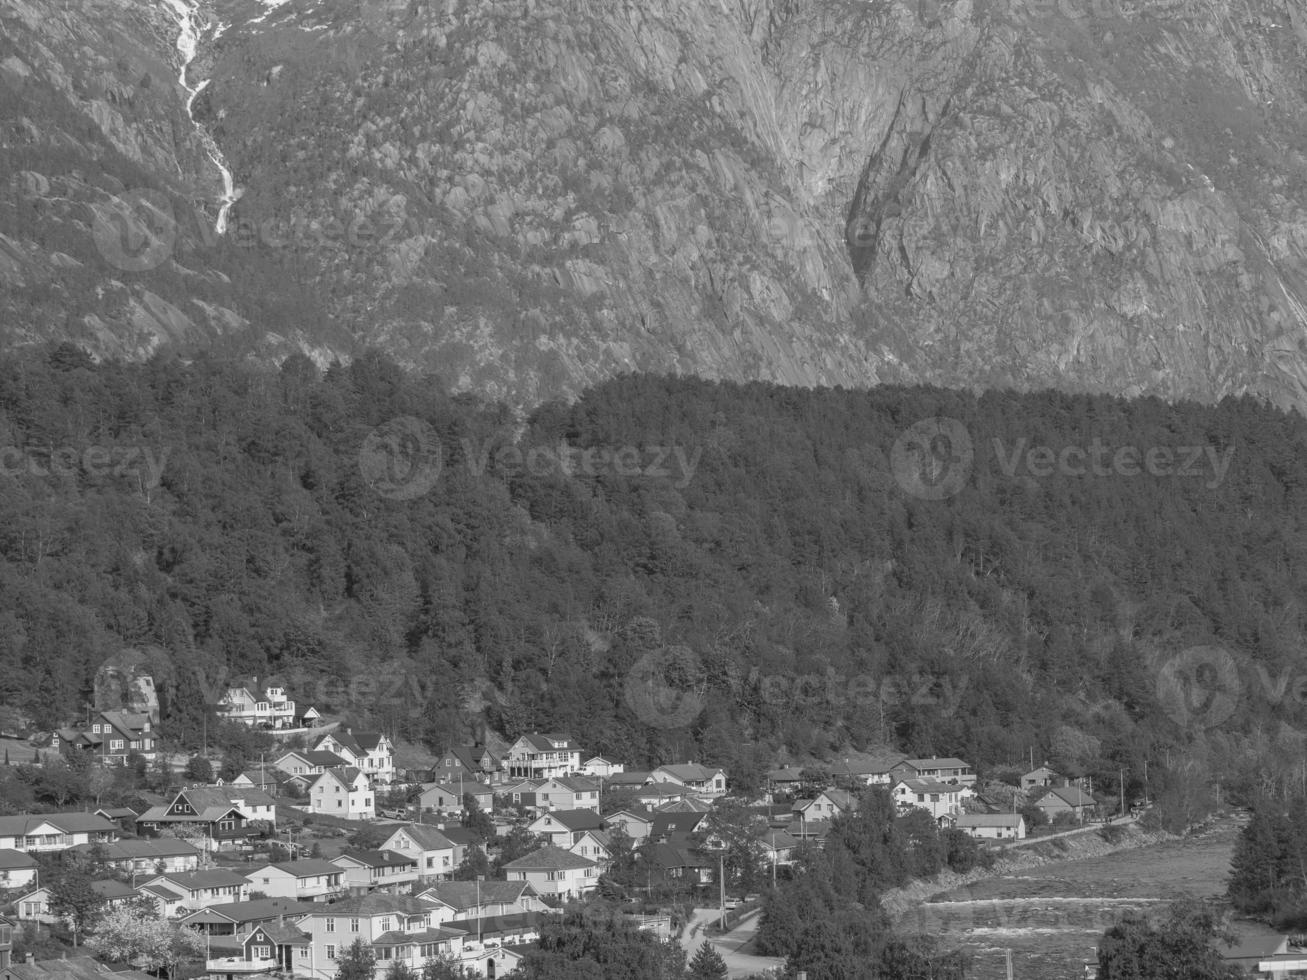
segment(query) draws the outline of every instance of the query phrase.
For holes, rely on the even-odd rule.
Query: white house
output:
[[[569,775],[580,770],[581,751],[567,735],[530,733],[522,736],[510,747],[503,761],[509,778],[544,779]]]
[[[395,774],[392,742],[386,734],[377,732],[352,732],[348,729],[339,729],[320,738],[312,750],[331,752],[345,759],[348,764],[359,769],[372,781],[384,785],[393,783]]]
[[[189,910],[197,910],[209,905],[247,901],[249,897],[249,882],[244,876],[233,871],[224,869],[212,869],[185,873],[172,873],[154,876],[140,883],[144,886],[160,886],[181,897],[178,907]]]
[[[621,829],[632,841],[637,847],[641,841],[649,836],[653,821],[651,813],[629,809],[615,812],[607,816],[604,820],[605,829],[611,832]]]
[[[582,774],[598,778],[607,779],[615,774],[624,772],[624,765],[601,756],[595,756],[582,763],[580,770]]]
[[[201,851],[181,838],[161,838],[152,839],[126,840],[100,846],[100,852],[105,862],[121,871],[129,873],[151,872],[157,874],[173,872],[188,872],[198,869]],[[89,849],[90,845],[81,845],[78,849]]]
[[[570,846],[565,848],[575,855],[595,861],[599,866],[601,875],[607,870],[612,854],[612,844],[610,836],[605,831],[592,829],[576,835]]]
[[[462,958],[464,932],[441,928],[433,923],[432,906],[414,897],[379,894],[370,894],[322,906],[299,921],[298,926],[309,938],[313,976],[322,980],[335,976],[342,954],[357,940],[371,947],[377,958],[375,977],[384,977],[396,959],[420,973],[426,962],[441,958]]]
[[[345,887],[343,870],[327,861],[318,859],[304,859],[266,864],[245,872],[252,892],[260,893],[267,898],[284,898],[302,901],[324,901],[342,892]]]
[[[726,775],[723,769],[705,766],[695,763],[688,763],[680,765],[663,765],[653,771],[654,780],[668,781],[685,788],[687,794],[707,798],[715,798],[724,795],[726,790]]]
[[[395,891],[401,887],[410,885],[418,880],[418,863],[412,856],[392,851],[348,849],[339,855],[330,859],[330,863],[344,872],[346,885],[352,889],[370,889]]]
[[[797,801],[793,804],[792,813],[794,819],[811,821],[816,820],[830,820],[840,814],[850,812],[854,809],[856,802],[849,792],[837,789],[828,789],[818,794],[815,798]]]
[[[320,751],[294,750],[283,754],[274,761],[273,766],[292,776],[309,777],[319,775],[327,769],[347,767],[350,762],[333,752]]]
[[[535,793],[535,807],[539,810],[565,810],[588,809],[599,812],[599,783],[595,780],[583,777],[552,777],[537,786]]]
[[[440,925],[455,919],[472,919],[544,911],[547,907],[533,887],[525,881],[508,881],[486,880],[482,881],[447,881],[435,883],[421,892],[418,897],[431,905],[433,924]]]
[[[65,850],[80,844],[111,843],[118,838],[118,826],[111,821],[95,814],[74,812],[0,817],[0,849],[12,849],[29,853]]]
[[[1019,814],[993,813],[995,814],[962,814],[957,817],[955,827],[978,839],[1023,839],[1027,836],[1024,818]]]
[[[217,709],[226,720],[240,723],[253,727],[277,729],[294,727],[296,720],[296,704],[288,698],[284,689],[280,687],[260,687],[256,676],[250,686],[228,688]]]
[[[1021,789],[1026,790],[1054,786],[1063,781],[1063,777],[1045,764],[1024,774],[1021,778]]]
[[[585,832],[603,830],[603,821],[597,810],[583,809],[544,812],[526,827],[529,832],[549,838],[549,843],[564,849],[569,849]]]
[[[0,889],[10,889],[27,887],[36,881],[38,864],[34,858],[23,851],[8,848],[0,850]]]
[[[542,896],[583,897],[596,887],[599,875],[599,867],[596,861],[576,855],[551,844],[503,866],[509,881],[526,881]]]
[[[907,759],[905,763],[915,770],[919,778],[971,787],[976,784],[976,773],[971,765],[960,759],[949,757],[932,757],[930,758]]]
[[[336,769],[328,769],[318,776],[309,789],[310,812],[337,816],[349,819],[372,819],[376,817],[374,792],[370,780],[358,769],[352,766]]]
[[[456,844],[447,837],[437,828],[419,824],[410,824],[397,828],[380,846],[380,850],[397,852],[411,858],[416,864],[419,881],[449,877],[457,867],[456,857],[458,849]]]
[[[922,779],[901,779],[895,781],[891,788],[891,795],[901,809],[920,808],[928,811],[937,822],[951,821],[962,813],[961,805],[962,799],[971,795],[970,789],[962,785]]]

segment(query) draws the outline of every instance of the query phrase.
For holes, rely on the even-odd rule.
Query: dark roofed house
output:
[[[683,881],[697,886],[711,882],[715,863],[688,846],[659,843],[647,843],[636,851],[637,861],[665,879]]]
[[[318,904],[282,899],[261,899],[208,905],[196,910],[183,913],[180,923],[209,936],[232,936],[246,933],[257,925],[282,922],[295,923],[322,906]]]
[[[64,812],[0,817],[0,849],[7,848],[31,853],[64,850],[80,844],[110,843],[117,839],[118,827],[113,822],[95,814],[75,812]]]
[[[418,880],[417,858],[391,850],[366,850],[349,848],[329,861],[344,872],[346,885],[352,889],[382,889],[394,891]]]
[[[1096,801],[1077,786],[1050,787],[1034,804],[1052,820],[1063,814],[1072,814],[1079,822],[1091,815],[1096,805]]]
[[[35,883],[38,865],[35,858],[24,852],[9,848],[0,849],[0,889],[24,888]]]
[[[649,837],[650,841],[658,843],[675,843],[688,841],[689,837],[700,829],[707,817],[705,813],[669,812],[655,812],[652,816]]]
[[[0,980],[107,980],[154,980],[149,974],[131,969],[110,971],[108,967],[88,956],[71,956],[53,960],[28,960],[21,963],[9,962],[0,968]],[[0,957],[0,962],[7,961],[8,957]]]
[[[598,863],[552,845],[548,845],[505,865],[504,870],[509,881],[526,881],[542,896],[569,896],[580,897],[596,888],[598,876]]]
[[[149,715],[117,710],[99,712],[92,717],[89,724],[59,729],[53,734],[52,747],[66,757],[79,755],[88,756],[105,765],[125,765],[133,752],[150,762],[156,757],[157,736]]]
[[[604,821],[594,809],[575,809],[573,810],[557,810],[544,813],[526,827],[532,833],[547,837],[550,843],[563,848],[568,848],[588,831],[602,830]]]

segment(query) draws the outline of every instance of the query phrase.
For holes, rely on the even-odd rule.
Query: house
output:
[[[464,795],[471,795],[479,809],[489,812],[493,809],[494,799],[494,790],[490,785],[473,781],[461,782],[456,780],[449,782],[436,782],[423,785],[418,805],[425,810],[436,812],[461,812],[464,808]]]
[[[787,766],[766,772],[766,785],[768,794],[774,796],[779,794],[792,795],[801,788],[804,782],[800,768]]]
[[[0,971],[7,969],[11,964],[13,941],[13,927],[15,923],[8,918],[0,915]]]
[[[160,886],[180,896],[179,908],[197,910],[209,905],[248,901],[249,897],[249,881],[242,875],[228,869],[212,869],[183,873],[170,873],[151,877],[141,884]]]
[[[380,850],[397,852],[410,858],[416,863],[418,880],[424,880],[449,877],[461,861],[457,845],[438,828],[419,824],[409,824],[396,829],[380,845]]]
[[[1027,790],[1054,786],[1065,781],[1061,775],[1045,764],[1022,775],[1020,783],[1022,789]]]
[[[0,817],[0,849],[11,849],[30,853],[66,850],[79,844],[110,843],[117,839],[119,829],[113,822],[95,814],[75,812],[9,816]]]
[[[783,830],[798,840],[811,842],[821,845],[830,831],[830,821],[826,820],[794,820]]]
[[[318,775],[331,768],[344,768],[350,764],[335,752],[294,750],[283,754],[274,761],[273,766],[293,777],[310,777]]]
[[[276,826],[276,801],[267,794],[252,787],[197,786],[182,790],[168,805],[150,808],[137,819],[139,825],[156,829],[169,826],[180,834],[209,839],[219,846],[231,846],[252,836],[264,835]]]
[[[467,828],[447,824],[439,830],[455,847],[453,862],[455,869],[462,863],[467,853],[474,848],[479,850],[484,854],[488,853],[486,842],[475,832]]]
[[[113,970],[91,957],[78,955],[49,960],[36,960],[29,958],[24,962],[12,962],[8,951],[0,952],[0,980],[154,980],[148,973],[132,969]],[[0,936],[4,933],[3,920],[0,920]]]
[[[356,940],[372,946],[377,956],[377,978],[384,977],[395,959],[420,972],[426,961],[442,957],[461,958],[464,933],[435,926],[433,919],[433,906],[414,897],[379,894],[369,894],[318,907],[298,923],[299,928],[310,937],[311,947],[310,957],[318,978],[329,978],[335,975],[341,954]]]
[[[706,813],[712,811],[712,804],[704,799],[693,797],[687,797],[678,799],[669,800],[655,807],[653,812],[682,813]]]
[[[201,852],[192,844],[182,839],[162,838],[124,840],[102,845],[79,845],[75,850],[88,852],[97,847],[100,857],[108,864],[118,870],[127,873],[151,872],[157,874],[194,871],[198,868]]]
[[[599,865],[601,874],[607,870],[612,856],[612,840],[608,833],[600,829],[589,829],[575,836],[570,846],[564,847],[574,854],[593,860]]]
[[[603,791],[606,793],[633,790],[637,790],[653,781],[653,773],[649,771],[620,771],[612,774],[604,780]]]
[[[149,715],[117,710],[97,712],[90,720],[89,724],[59,729],[53,733],[51,747],[65,757],[77,755],[90,757],[104,765],[124,765],[133,752],[152,762],[158,752],[156,735]]]
[[[653,821],[649,812],[642,809],[625,809],[613,813],[604,818],[604,828],[611,833],[620,829],[637,845],[649,836]]]
[[[343,870],[327,861],[318,859],[304,859],[291,861],[271,863],[256,867],[243,873],[250,883],[251,893],[259,893],[266,898],[283,898],[301,901],[324,901],[341,893],[345,887]]]
[[[1024,819],[1020,814],[1002,813],[969,814],[963,813],[956,818],[955,827],[978,839],[1025,839],[1027,831]]]
[[[366,850],[349,848],[329,861],[344,872],[346,885],[352,889],[374,889],[394,891],[418,880],[418,866],[415,858],[394,851]]]
[[[653,778],[683,786],[688,794],[711,799],[724,795],[726,790],[726,775],[723,769],[705,766],[695,763],[688,763],[679,765],[663,765],[653,771]]]
[[[648,840],[657,843],[679,843],[688,842],[690,836],[698,832],[705,821],[706,813],[672,813],[660,812],[652,815]]]
[[[581,857],[559,847],[548,845],[503,866],[509,882],[526,881],[542,896],[579,897],[586,895],[596,887],[599,873],[597,862]]]
[[[1221,943],[1215,944],[1225,964],[1239,968],[1241,972],[1252,973],[1270,973],[1270,970],[1259,970],[1259,964],[1265,961],[1287,957],[1289,944],[1288,937],[1282,936],[1252,936],[1240,935],[1235,945],[1231,946]]]
[[[49,905],[51,897],[51,890],[43,886],[21,896],[15,903],[15,911],[20,919],[31,920],[47,924],[56,924],[62,921],[67,924],[66,918],[51,912]],[[122,905],[139,896],[139,890],[129,885],[113,879],[90,881],[89,887],[103,902],[105,908],[109,910]]]
[[[697,886],[710,883],[717,863],[699,854],[688,846],[658,843],[647,843],[636,852],[637,860],[654,874],[665,880],[678,881]]]
[[[314,707],[308,707],[297,720],[300,727],[312,728],[321,724],[323,715]]]
[[[530,883],[523,881],[508,881],[487,880],[483,881],[447,881],[435,883],[421,892],[418,897],[431,904],[432,924],[443,925],[451,920],[544,911],[549,909]]]
[[[460,965],[466,970],[471,970],[475,976],[493,979],[510,976],[522,963],[528,954],[534,947],[535,943],[501,943],[497,945],[488,943],[482,948],[473,949],[466,946],[462,955]]]
[[[601,756],[595,756],[582,763],[579,771],[585,775],[606,780],[619,773],[624,772],[624,765]]]
[[[529,810],[533,810],[536,805],[536,789],[545,780],[511,779],[506,781],[497,788],[496,796],[507,805]]]
[[[546,812],[526,826],[531,833],[547,837],[551,844],[568,850],[587,831],[603,830],[603,821],[596,810],[586,809],[572,809]]]
[[[234,788],[255,788],[273,797],[284,795],[285,788],[292,778],[291,774],[274,766],[249,769],[241,773],[230,781],[229,785]]]
[[[939,823],[950,823],[962,813],[962,799],[970,794],[970,789],[959,784],[943,783],[930,779],[898,779],[891,785],[891,795],[901,810],[916,808],[925,809]]]
[[[783,830],[770,829],[759,833],[758,839],[759,851],[762,858],[766,863],[777,866],[786,866],[793,863],[793,851],[801,843],[800,839]]]
[[[820,793],[813,799],[795,801],[792,807],[792,818],[802,820],[830,820],[839,814],[852,812],[857,802],[849,792],[838,789],[828,789]]]
[[[374,819],[376,815],[374,793],[370,780],[357,767],[329,768],[316,778],[309,788],[310,813],[328,814],[349,819]]]
[[[535,792],[535,805],[538,810],[563,810],[590,809],[597,813],[599,809],[599,785],[597,781],[583,777],[554,777],[546,780],[538,785]]]
[[[37,878],[37,861],[25,852],[10,848],[0,849],[0,889],[24,888],[34,883]]]
[[[974,787],[976,780],[975,771],[970,765],[962,760],[950,757],[932,758],[907,759],[905,764],[912,767],[920,778],[970,787]]]
[[[683,785],[669,781],[653,781],[632,791],[633,798],[642,805],[649,807],[657,807],[672,801],[683,799],[687,791]]]
[[[185,911],[178,919],[178,923],[210,937],[222,937],[246,934],[258,925],[283,922],[296,923],[316,909],[322,907],[322,903],[305,903],[284,899],[262,899],[209,905],[197,910]]]
[[[477,970],[487,957],[506,944],[516,946],[534,942],[538,940],[544,914],[537,912],[524,912],[513,914],[454,919],[443,924],[442,928],[462,932],[465,937],[460,963],[464,970]]]
[[[225,720],[263,729],[280,729],[296,727],[296,703],[290,700],[282,687],[261,687],[256,676],[249,686],[228,688],[216,710]]]
[[[185,913],[183,906],[183,896],[161,885],[142,885],[137,889],[142,898],[153,901],[159,918],[164,919],[175,918]]]
[[[437,763],[432,772],[432,780],[437,782],[456,780],[460,773],[466,773],[468,778],[476,781],[494,784],[500,780],[503,774],[503,768],[499,758],[483,746],[461,746],[449,750]]]
[[[522,736],[509,748],[503,761],[509,778],[524,778],[541,780],[569,775],[580,770],[581,751],[567,735],[530,733]]]
[[[1034,804],[1047,815],[1050,821],[1063,814],[1071,814],[1077,821],[1082,821],[1091,815],[1097,804],[1093,798],[1076,786],[1050,787]]]
[[[239,937],[239,953],[233,956],[206,958],[206,969],[210,977],[225,980],[278,971],[290,976],[297,970],[305,971],[309,970],[310,938],[295,925],[278,922],[259,925]]]
[[[359,769],[371,780],[382,785],[390,785],[394,780],[395,771],[392,742],[386,734],[375,732],[352,732],[347,727],[323,736],[313,745],[313,750],[331,752],[345,759],[347,764]]]
[[[897,779],[914,777],[920,774],[908,763],[907,756],[902,754],[889,754],[845,758],[827,766],[826,773],[835,785],[846,788],[857,788],[876,785],[889,786]]]
[[[116,807],[114,808],[103,808],[96,810],[95,814],[113,822],[122,832],[134,832],[135,823],[139,815],[136,810],[129,807]]]

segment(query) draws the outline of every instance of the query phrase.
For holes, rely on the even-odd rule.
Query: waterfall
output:
[[[232,173],[216,143],[207,130],[194,119],[193,102],[209,83],[207,78],[192,89],[187,80],[188,69],[197,54],[199,43],[199,33],[195,21],[198,10],[198,0],[164,0],[165,4],[177,18],[179,29],[176,47],[181,59],[178,81],[179,86],[187,93],[186,112],[194,125],[208,156],[221,173],[223,182],[223,192],[214,231],[220,235],[226,232],[228,211],[237,198]]]

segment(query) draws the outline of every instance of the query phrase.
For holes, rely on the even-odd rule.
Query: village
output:
[[[623,761],[587,751],[566,733],[526,733],[498,752],[480,744],[452,747],[426,769],[399,768],[387,734],[327,724],[312,707],[301,713],[282,688],[229,688],[220,707],[227,720],[263,731],[319,733],[301,747],[277,751],[231,778],[196,782],[138,812],[130,806],[0,817],[0,884],[8,901],[0,948],[0,980],[49,980],[39,960],[8,962],[14,936],[72,924],[40,877],[41,862],[53,853],[91,855],[113,874],[90,883],[104,910],[140,906],[203,937],[204,953],[184,973],[231,980],[264,974],[333,980],[345,950],[358,939],[372,950],[378,979],[397,961],[416,971],[433,961],[454,962],[477,977],[509,975],[537,938],[542,920],[600,891],[619,851],[627,856],[636,884],[607,887],[639,927],[670,937],[686,925],[676,906],[716,909],[723,921],[757,905],[756,882],[727,881],[721,815],[726,811],[749,839],[750,861],[775,883],[804,846],[821,847],[833,820],[852,811],[868,786],[886,789],[900,812],[924,811],[938,827],[961,831],[990,848],[1016,845],[1033,832],[1020,808],[1052,832],[1095,820],[1102,809],[1085,788],[1042,765],[1025,773],[1003,798],[979,792],[975,769],[963,759],[852,755],[820,766],[783,766],[768,772],[762,794],[737,795],[729,771],[692,760],[671,760],[650,770],[628,770]],[[162,752],[151,710],[98,710],[81,724],[55,732],[50,748],[61,756],[111,768],[137,756],[156,763]]]

